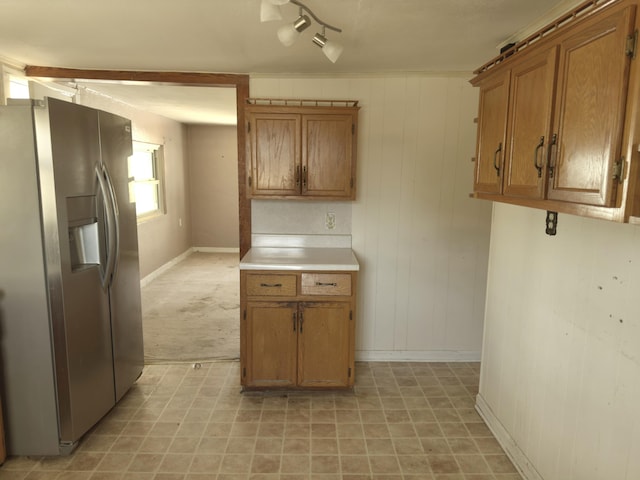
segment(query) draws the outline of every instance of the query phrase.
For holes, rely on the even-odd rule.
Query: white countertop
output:
[[[359,271],[359,264],[351,248],[308,248],[302,247],[298,248],[290,247],[252,247],[240,261],[240,270],[303,270],[350,271]]]

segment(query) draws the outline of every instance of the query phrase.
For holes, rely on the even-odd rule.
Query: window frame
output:
[[[136,206],[136,216],[138,224],[149,220],[166,214],[166,208],[164,184],[164,145],[142,141],[132,140],[132,154],[128,160],[129,194]],[[145,152],[151,154],[151,169],[153,173],[153,177],[137,180],[132,173],[132,164],[135,152]],[[157,208],[140,213],[137,208],[138,202],[136,196],[136,185],[155,185],[154,198]]]

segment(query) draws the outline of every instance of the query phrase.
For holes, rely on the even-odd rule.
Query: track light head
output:
[[[293,45],[298,38],[300,33],[310,26],[311,23],[309,17],[303,14],[301,14],[296,21],[292,24],[286,25],[280,28],[277,33],[279,39],[283,45],[288,46]]]
[[[328,41],[324,34],[316,33],[312,40],[314,44],[320,47],[325,55],[332,63],[336,62],[342,53],[344,47],[336,42]]]
[[[282,20],[282,16],[280,6],[290,2],[287,0],[262,0],[261,4],[260,17],[260,21],[263,22]]]

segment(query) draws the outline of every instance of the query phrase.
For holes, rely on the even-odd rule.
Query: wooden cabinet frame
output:
[[[241,383],[244,389],[338,389],[351,388],[355,380],[355,317],[357,273],[352,271],[328,272],[322,271],[306,272],[241,270],[240,296],[241,302],[240,354],[241,368]],[[291,290],[291,279],[295,279],[295,291]]]
[[[480,87],[480,104],[474,197],[549,210],[617,221],[638,223],[640,214],[640,177],[638,144],[640,140],[640,70],[637,52],[637,32],[640,28],[639,0],[613,0],[604,2],[589,0],[478,69],[471,84]],[[502,126],[494,120],[495,114],[483,112],[483,102],[491,87],[500,78],[508,78],[509,92],[506,102],[507,118],[504,130],[505,140],[496,163],[502,177],[494,183],[482,181],[493,166],[488,147],[483,149],[483,142],[495,143]],[[584,87],[594,85],[593,92]]]
[[[357,144],[357,119],[359,106],[323,106],[307,105],[301,100],[299,105],[292,105],[286,102],[297,102],[292,100],[283,100],[287,105],[249,103],[245,109],[247,137],[246,188],[248,198],[324,199],[329,200],[355,200]],[[348,105],[357,105],[355,101],[347,101]]]

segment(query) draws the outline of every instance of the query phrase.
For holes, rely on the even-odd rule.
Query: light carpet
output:
[[[171,268],[142,288],[143,332],[146,364],[165,363],[201,362],[220,359],[239,359],[239,254],[195,252]]]

